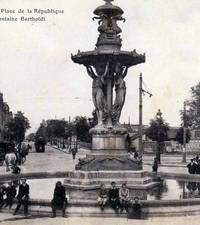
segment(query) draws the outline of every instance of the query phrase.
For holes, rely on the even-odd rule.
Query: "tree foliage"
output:
[[[82,141],[87,142],[91,142],[91,136],[89,133],[89,131],[91,127],[88,122],[88,118],[83,116],[76,116],[74,120],[71,122],[66,121],[63,119],[51,119],[46,121],[44,125],[44,123],[41,123],[36,134],[36,136],[40,135],[41,136],[47,136],[45,137],[49,140],[56,138],[60,139],[67,138],[73,135],[77,135],[77,138]]]
[[[150,125],[146,132],[146,135],[152,140],[157,142],[158,143],[156,152],[156,156],[158,163],[161,163],[160,154],[163,152],[164,148],[164,141],[167,141],[168,139],[168,133],[169,127],[167,123],[164,120],[160,111],[160,109],[156,115],[155,119],[151,119],[150,121]]]
[[[7,131],[10,137],[9,139],[13,141],[15,141],[19,143],[23,141],[24,140],[26,131],[30,128],[30,124],[28,118],[24,116],[24,113],[20,111],[18,111],[14,116],[14,117],[11,121],[7,123],[6,128],[7,126]]]
[[[91,135],[89,133],[90,127],[88,123],[88,119],[86,117],[80,116],[76,116],[74,123],[77,136],[79,140],[86,142],[91,142]]]
[[[160,143],[168,140],[168,133],[169,127],[167,123],[166,123],[162,117],[156,117],[155,119],[151,119],[150,121],[150,125],[146,132],[146,134],[152,141],[156,141]]]
[[[183,145],[184,131],[183,127],[180,127],[178,131],[177,132],[175,140],[179,143]],[[186,129],[186,143],[189,143],[191,137],[190,130],[188,129]]]
[[[184,121],[186,127],[191,127],[199,129],[200,127],[200,82],[195,86],[191,87],[190,91],[191,93],[191,99],[187,100],[186,103],[187,109],[185,115],[184,114],[183,110],[181,110],[181,120]]]
[[[47,120],[46,125],[47,123],[46,128],[46,135],[49,139],[54,138],[62,138],[66,137],[66,131],[68,124],[68,122],[63,119],[60,120],[56,119],[50,119],[52,120]]]

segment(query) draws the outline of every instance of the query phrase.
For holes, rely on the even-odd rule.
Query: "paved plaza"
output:
[[[6,215],[4,214],[0,214],[0,221],[1,225],[28,225],[26,224],[36,225],[79,225],[77,224],[84,225],[103,225],[101,224],[110,225],[133,225],[131,224],[140,225],[174,225],[191,224],[191,220],[193,225],[198,225],[200,220],[200,216],[196,216],[176,217],[162,217],[150,218],[147,220],[130,220],[123,218],[90,218],[79,218],[75,217],[63,218],[56,217],[58,218],[26,218],[18,216],[18,217],[13,218],[13,216]]]
[[[83,157],[88,153],[91,151],[84,149],[79,149],[78,153],[75,160],[72,159],[72,155],[66,151],[62,151],[50,146],[46,146],[46,150],[45,153],[36,153],[34,147],[27,157],[27,161],[22,165],[21,166],[21,172],[23,173],[34,172],[46,172],[65,171],[74,170],[75,166],[78,162],[78,158],[82,158]],[[186,164],[181,163],[182,156],[180,155],[163,155],[161,156],[162,164],[158,171],[163,172],[168,172],[187,173],[187,169],[185,166]],[[153,161],[154,155],[144,155],[143,159],[144,163],[144,166],[143,166],[145,170],[151,171],[151,165]],[[6,170],[5,166],[1,166],[3,167],[0,167],[0,174],[8,174],[11,172],[6,172]],[[189,163],[189,159],[193,156],[188,156],[188,161]]]

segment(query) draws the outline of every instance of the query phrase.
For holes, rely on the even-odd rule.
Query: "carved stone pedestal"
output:
[[[102,128],[94,128],[89,131],[93,134],[92,145],[92,150],[102,150],[100,151],[109,150],[113,150],[117,151],[118,150],[125,151],[126,149],[126,136],[127,130],[123,128],[114,128],[110,129]]]
[[[111,171],[122,170],[120,171],[127,170],[131,170],[133,171],[142,170],[142,163],[140,160],[136,160],[131,157],[127,154],[115,154],[109,155],[103,154],[105,155],[100,154],[98,155],[94,154],[91,154],[86,156],[86,158],[80,159],[79,158],[79,163],[77,164],[75,169],[77,170],[86,171]]]

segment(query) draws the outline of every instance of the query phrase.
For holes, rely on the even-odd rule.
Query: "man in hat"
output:
[[[19,189],[17,197],[18,201],[18,202],[17,206],[13,215],[15,215],[19,209],[22,204],[24,205],[24,215],[27,216],[28,214],[28,208],[29,192],[29,186],[26,182],[26,180],[24,177],[21,181],[21,184],[19,185]]]

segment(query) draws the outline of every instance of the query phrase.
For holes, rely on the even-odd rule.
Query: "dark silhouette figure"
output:
[[[191,159],[191,161],[187,166],[189,174],[195,174],[196,173],[197,165],[194,161],[194,159]]]
[[[116,183],[115,182],[111,182],[111,189],[109,189],[108,196],[108,201],[110,206],[118,213],[118,210],[120,205],[119,194],[119,190],[116,186]]]
[[[9,208],[10,210],[13,204],[13,200],[15,197],[17,192],[16,189],[15,184],[14,186],[12,182],[10,182],[9,181],[8,186],[5,190],[6,196],[6,198],[5,203],[6,201],[5,207],[9,206]]]
[[[128,215],[128,218],[131,219],[141,219],[142,217],[142,209],[141,205],[139,201],[139,198],[137,197],[134,198],[134,203],[133,203],[130,211]]]
[[[4,204],[4,197],[5,191],[3,187],[1,185],[0,187],[0,208],[2,208]]]
[[[24,205],[24,215],[27,216],[28,212],[28,208],[29,192],[29,186],[26,182],[26,179],[22,179],[22,183],[19,185],[19,189],[17,197],[18,201],[18,202],[17,206],[13,215],[15,215],[18,211],[22,204]]]
[[[153,166],[152,167],[152,171],[157,173],[158,167],[158,162],[157,158],[154,158]]]
[[[53,200],[51,201],[52,213],[53,213],[52,217],[56,217],[56,209],[62,209],[62,216],[65,217],[65,212],[67,204],[67,202],[65,188],[59,180],[56,184],[54,191]]]

